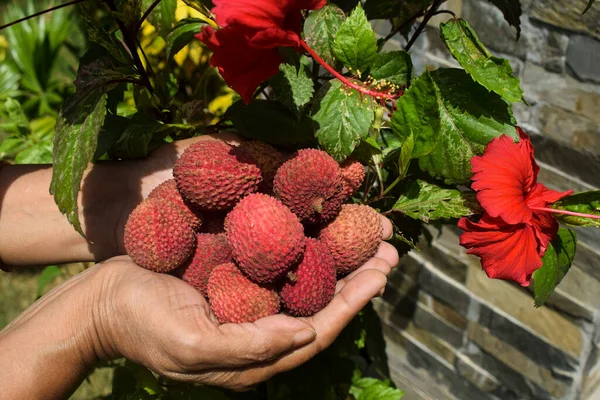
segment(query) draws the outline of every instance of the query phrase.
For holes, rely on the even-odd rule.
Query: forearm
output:
[[[88,240],[77,233],[59,210],[48,190],[53,170],[50,166],[13,165],[0,168],[0,257],[5,264],[14,266],[102,260],[123,252],[122,245],[121,230],[128,213],[142,199],[141,176],[133,177],[131,172],[136,170],[131,162],[121,163],[116,162],[92,165],[85,173],[79,198],[79,217]]]
[[[94,267],[73,278],[38,301],[0,333],[0,387],[2,387],[2,398],[13,399],[56,399],[67,398],[79,385],[89,370],[99,358],[106,358],[104,351],[99,344],[96,319],[105,312],[102,308],[105,303],[99,297],[104,285],[94,275],[99,275],[99,267]]]

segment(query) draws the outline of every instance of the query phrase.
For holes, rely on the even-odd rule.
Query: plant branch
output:
[[[137,32],[129,30],[127,26],[122,21],[115,17],[118,26],[122,33],[124,42],[130,52],[137,70],[140,74],[143,86],[147,87],[151,94],[154,92],[152,85],[150,81],[146,70],[141,60],[137,50],[136,36]],[[113,0],[104,0],[110,10],[114,13],[119,12]]]
[[[143,23],[149,16],[156,7],[163,0],[155,0],[149,7],[135,26],[133,30],[133,32],[137,33],[141,27]]]
[[[56,10],[87,1],[89,0],[74,0],[63,4],[55,6],[50,8],[30,15],[22,18],[0,26],[0,31],[12,26],[28,20],[45,14]]]
[[[148,71],[149,75],[149,76],[154,77],[156,76],[153,70],[150,62],[142,46],[137,37],[136,36],[136,41],[137,45],[139,48],[146,63],[146,67]]]
[[[438,9],[445,0],[435,0],[431,7],[424,17],[417,29],[405,47],[405,51],[409,51],[412,46],[413,46],[417,39],[423,31],[427,24],[430,20],[435,14],[438,10]]]

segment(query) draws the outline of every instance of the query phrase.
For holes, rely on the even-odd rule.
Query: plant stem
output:
[[[138,53],[136,42],[136,31],[130,31],[124,23],[117,18],[115,18],[118,26],[122,33],[124,42],[126,46],[129,50],[133,59],[134,64],[140,75],[143,86],[147,87],[151,94],[154,90]],[[113,13],[118,12],[118,10],[113,0],[104,0],[108,7]]]
[[[600,215],[587,214],[568,211],[566,210],[562,210],[550,208],[538,207],[530,207],[532,210],[548,212],[556,214],[566,215],[571,216],[585,218],[600,220]]]
[[[49,8],[45,10],[38,12],[22,18],[0,26],[0,31],[7,28],[17,24],[25,21],[45,14],[53,11],[73,5],[84,2],[89,0],[74,0],[69,2]]]
[[[383,198],[386,195],[399,183],[404,179],[404,176],[400,176],[386,188],[381,197]]]
[[[369,95],[378,99],[386,99],[393,100],[397,99],[401,95],[397,94],[392,94],[380,92],[374,90],[368,89],[353,82],[352,82],[338,72],[321,58],[304,40],[300,40],[301,47],[309,53],[313,59],[323,66],[324,68],[345,85],[351,88],[356,90],[361,93]]]
[[[149,16],[156,7],[163,0],[155,0],[149,7],[138,22],[134,28],[133,31],[137,34],[143,23]]]
[[[445,0],[435,0],[428,12],[425,15],[419,26],[405,47],[405,51],[409,51],[420,35],[429,21],[435,14],[440,6]]]

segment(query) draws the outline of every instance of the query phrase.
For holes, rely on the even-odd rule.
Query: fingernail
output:
[[[382,297],[385,292],[385,287],[384,287],[379,291],[378,296],[381,297]]]
[[[297,333],[294,337],[294,342],[296,347],[300,347],[305,345],[315,340],[316,338],[316,332],[312,329],[308,328],[301,331]]]

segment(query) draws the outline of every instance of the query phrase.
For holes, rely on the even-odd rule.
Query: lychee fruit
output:
[[[332,299],[335,293],[336,281],[336,271],[333,259],[327,246],[315,239],[306,239],[306,245],[304,255],[300,263],[297,268],[288,274],[288,279],[282,287],[280,293],[283,304],[292,316],[305,317],[310,316],[323,309]]]
[[[208,295],[210,307],[220,323],[236,323],[253,322],[261,318],[276,314],[280,309],[280,297],[274,289],[261,286],[251,281],[232,263],[228,263],[215,267],[210,275],[208,282]]]
[[[340,166],[341,170],[342,180],[342,195],[344,199],[347,199],[354,195],[362,185],[365,175],[364,167],[359,161],[352,159],[346,159]]]
[[[263,283],[271,282],[282,276],[298,262],[304,250],[305,242],[303,226],[295,215],[277,199],[267,195],[256,193],[243,198],[227,216],[225,222],[225,227],[234,258],[243,272],[256,282]]]
[[[147,269],[157,272],[169,272],[180,266],[193,254],[196,238],[187,216],[180,208],[165,199],[154,198],[145,200],[133,210],[126,223],[124,233],[124,242],[126,251],[132,258],[135,263]]]
[[[233,148],[224,142],[216,140],[203,140],[189,146],[175,164],[173,174],[176,180],[178,189],[186,200],[197,206],[202,210],[213,211],[230,209],[243,197],[257,191],[262,178],[261,172],[250,157],[243,154],[233,154]]]
[[[273,184],[273,180],[279,167],[284,163],[285,159],[282,153],[270,144],[258,141],[248,141],[246,142],[242,142],[238,147],[234,149],[234,154],[241,152],[245,153],[255,160],[255,165],[261,170],[263,180],[259,186],[259,190],[268,194],[272,193]]]
[[[198,230],[202,223],[202,216],[195,206],[185,201],[179,192],[176,184],[175,179],[170,179],[162,183],[152,190],[148,196],[148,199],[157,198],[162,198],[167,200],[181,209],[187,216],[193,229]]]
[[[338,163],[324,151],[313,149],[298,150],[297,155],[284,163],[278,170],[274,180],[274,192],[278,198],[296,214],[302,222],[311,223],[320,223],[328,221],[336,216],[344,199],[340,195],[342,188],[342,179]]]
[[[197,239],[196,250],[192,258],[183,266],[178,270],[180,278],[201,292],[206,298],[208,281],[211,272],[216,266],[227,263],[232,262],[231,248],[224,234],[218,234],[220,235],[199,233],[196,237]]]
[[[355,204],[347,204],[342,206],[340,213],[334,220],[324,227],[320,233],[319,238],[329,249],[334,260],[338,276],[343,276],[355,270],[376,254],[378,247],[382,240],[383,227],[380,215],[372,208],[368,206]]]

